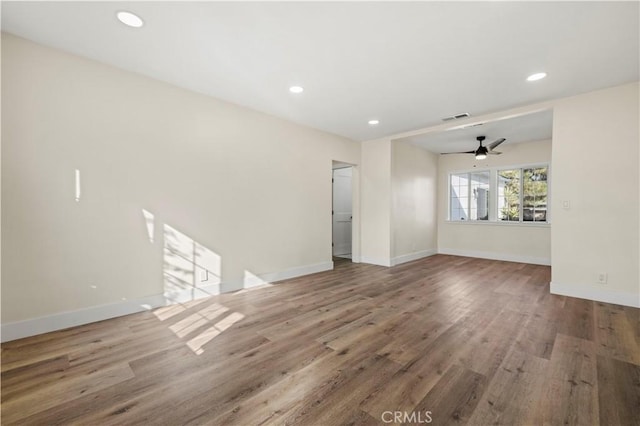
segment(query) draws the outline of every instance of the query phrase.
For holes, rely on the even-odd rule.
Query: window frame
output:
[[[485,169],[479,170],[475,170],[460,172],[453,172],[449,173],[448,184],[448,220],[452,222],[487,222],[491,220],[491,199],[492,175],[490,171]],[[472,216],[472,209],[471,202],[473,198],[472,194],[473,188],[473,181],[470,177],[474,174],[480,174],[482,173],[488,173],[488,179],[487,184],[489,188],[489,198],[487,201],[488,212],[487,210],[487,219],[477,219],[455,220],[451,219],[452,214],[451,201],[452,177],[455,175],[466,175],[467,183],[467,193],[465,198],[467,202],[466,209],[468,217]]]
[[[465,224],[478,224],[493,225],[516,226],[550,226],[552,221],[551,214],[551,190],[552,170],[550,162],[536,162],[513,165],[503,165],[490,167],[453,170],[447,172],[446,186],[447,196],[447,210],[446,223]],[[466,219],[468,220],[452,220],[451,201],[451,179],[453,175],[467,174],[470,178],[471,173],[480,173],[482,172],[489,172],[489,205],[488,220]],[[537,168],[546,167],[547,171],[547,209],[545,221],[524,221],[524,182],[523,178],[525,169]],[[516,221],[499,220],[499,214],[498,201],[499,173],[501,170],[519,170],[519,196],[520,200],[519,219]],[[468,203],[470,203],[471,182],[469,178],[469,185]],[[468,205],[469,212],[470,214],[470,205]]]
[[[527,167],[496,167],[496,176],[495,180],[496,186],[496,207],[495,218],[496,222],[505,223],[524,223],[523,216],[523,193],[524,189],[523,178],[523,170]],[[499,214],[499,204],[498,206],[499,198],[499,185],[500,171],[510,171],[512,170],[518,170],[518,187],[519,209],[518,220],[508,220],[500,219]]]
[[[550,216],[550,187],[551,189],[550,180],[550,164],[539,164],[537,165],[529,165],[520,167],[520,175],[521,173],[520,181],[521,205],[520,220],[523,224],[536,223],[544,224],[546,223],[550,223],[549,214]],[[528,221],[524,220],[525,203],[524,196],[525,198],[524,181],[524,171],[527,169],[543,168],[541,167],[545,167],[547,171],[546,188],[546,204],[545,221],[535,221],[535,208],[534,211],[534,220]]]

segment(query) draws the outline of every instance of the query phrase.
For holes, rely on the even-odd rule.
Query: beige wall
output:
[[[554,111],[553,176],[552,211],[553,215],[552,250],[552,291],[601,300],[606,299],[619,303],[640,306],[639,245],[639,143],[639,84],[635,83],[557,101]],[[598,274],[608,273],[608,283],[597,284]],[[569,201],[569,209],[563,208],[563,201]]]
[[[391,142],[387,139],[361,142],[361,256],[361,262],[377,264],[384,266],[390,266],[391,258],[391,209],[390,205],[391,195]]]
[[[507,166],[519,166],[538,163],[551,163],[551,140],[512,144],[504,143],[499,150],[504,154],[497,156],[488,156],[486,160],[478,161],[471,155],[440,155],[438,161],[438,250],[442,253],[525,262],[544,264],[550,264],[551,258],[550,236],[551,232],[550,225],[542,224],[523,224],[487,222],[477,223],[466,222],[464,223],[448,221],[448,177],[450,173],[476,169],[481,170]],[[554,172],[552,167],[551,176],[551,185],[553,186]],[[493,193],[490,203],[496,203]]]
[[[392,194],[391,199],[392,217],[391,221],[392,237],[392,263],[394,264],[436,253],[437,249],[437,224],[436,217],[437,167],[438,163],[436,155],[407,142],[401,141],[392,141],[391,162]]]
[[[440,250],[500,258],[509,253],[517,259],[552,259],[554,292],[640,306],[638,241],[640,235],[638,158],[638,83],[519,109],[555,108],[553,147],[547,142],[505,146],[503,157],[490,157],[491,165],[514,165],[544,161],[553,149],[551,204],[553,227],[456,224],[446,223],[446,176],[448,171],[473,168],[474,157],[438,157],[437,230],[432,226],[433,211],[428,208],[434,194],[420,191],[417,179],[431,180],[436,166],[432,155],[387,139],[357,143],[74,56],[2,34],[2,324],[7,323],[160,295],[175,282],[167,282],[166,274],[197,282],[202,268],[210,270],[208,281],[196,285],[209,288],[220,284],[223,292],[273,278],[325,269],[331,265],[331,160],[354,164],[354,248],[354,260],[389,265],[404,256],[431,250],[435,236]],[[81,170],[81,198],[74,200],[74,170]],[[599,272],[609,273],[607,285],[593,283]],[[564,200],[570,201],[570,210],[561,209]]]
[[[2,34],[2,323],[11,322],[160,294],[166,289],[165,272],[188,281],[199,280],[199,268],[209,269],[209,281],[199,285],[222,283],[223,292],[259,281],[256,277],[293,275],[331,267],[331,160],[359,164],[361,147],[358,143],[181,89],[166,84]],[[74,170],[81,172],[81,199],[75,202]],[[145,219],[143,209],[154,216]]]

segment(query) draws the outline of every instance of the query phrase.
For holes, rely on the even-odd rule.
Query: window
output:
[[[523,180],[523,221],[542,222],[547,222],[547,198],[548,188],[547,179],[548,171],[547,167],[537,167],[533,168],[526,168],[522,170]]]
[[[498,219],[502,221],[520,221],[520,169],[513,169],[511,170],[502,170],[498,171]]]
[[[547,195],[548,189],[547,180],[548,170],[546,166],[505,170],[498,171],[498,220],[505,221],[546,222],[547,218]]]
[[[450,194],[450,220],[468,220],[468,207],[469,173],[463,174],[455,174],[451,175]]]
[[[489,208],[489,189],[490,175],[488,171],[486,172],[482,172],[470,173],[471,181],[470,206],[471,220],[488,220]]]
[[[450,174],[449,221],[486,221],[490,220],[504,222],[547,222],[548,169],[547,165],[518,167]]]
[[[452,174],[450,178],[450,220],[488,220],[489,216],[489,199],[490,175],[489,171],[468,173]]]

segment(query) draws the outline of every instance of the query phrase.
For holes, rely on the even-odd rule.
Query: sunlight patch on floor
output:
[[[234,312],[200,334],[187,342],[187,346],[197,355],[204,353],[203,346],[211,341],[224,331],[245,317],[242,313]]]

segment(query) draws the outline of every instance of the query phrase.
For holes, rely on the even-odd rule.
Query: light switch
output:
[[[568,210],[570,209],[570,201],[568,200],[564,200],[562,204],[563,205],[563,209]]]

